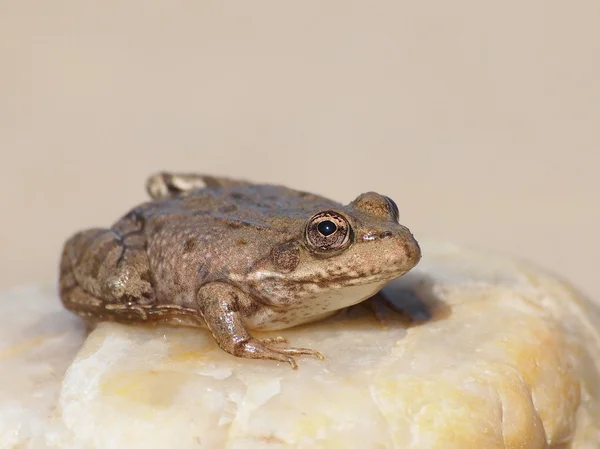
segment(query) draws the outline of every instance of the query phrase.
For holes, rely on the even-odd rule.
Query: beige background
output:
[[[0,1],[0,130],[2,213],[0,288],[31,282],[54,280],[62,241],[79,228],[109,224],[145,196],[143,186],[146,175],[158,169],[190,170],[286,184],[348,201],[367,189],[389,194],[399,203],[403,222],[418,236],[433,236],[525,257],[570,279],[582,290],[600,298],[596,267],[600,250],[598,205],[600,149],[600,1],[573,1],[362,1],[102,1],[5,1]]]

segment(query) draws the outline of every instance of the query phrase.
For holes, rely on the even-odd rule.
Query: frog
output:
[[[316,194],[283,186],[194,173],[162,172],[147,177],[146,188],[149,199],[131,209],[109,227],[90,228],[77,232],[65,241],[60,262],[59,295],[64,307],[79,316],[91,326],[105,320],[126,324],[156,323],[207,328],[220,349],[239,358],[271,360],[298,368],[296,357],[307,356],[325,359],[318,349],[291,347],[285,337],[258,338],[253,334],[277,331],[326,319],[378,295],[386,284],[410,271],[421,260],[421,249],[411,231],[399,222],[399,207],[390,197],[370,191],[361,194],[345,205]]]

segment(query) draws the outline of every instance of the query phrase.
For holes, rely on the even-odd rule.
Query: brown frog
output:
[[[298,368],[293,356],[308,355],[324,358],[317,350],[287,347],[283,338],[254,339],[248,330],[278,330],[328,317],[340,310],[376,295],[385,284],[407,272],[419,262],[421,254],[418,244],[408,229],[398,223],[398,208],[390,198],[371,192],[362,194],[346,206],[313,194],[273,185],[265,185],[201,175],[160,173],[148,178],[147,189],[152,200],[136,207],[108,229],[89,229],[76,234],[65,243],[60,268],[60,296],[65,307],[91,323],[104,320],[131,323],[156,321],[195,326],[206,325],[222,349],[238,357],[277,360]]]

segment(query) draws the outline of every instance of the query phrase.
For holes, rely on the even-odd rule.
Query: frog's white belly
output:
[[[388,281],[356,286],[351,286],[319,293],[309,297],[303,298],[301,302],[290,306],[284,310],[265,307],[246,320],[246,324],[249,328],[257,330],[275,330],[287,328],[314,321],[320,320],[333,315],[336,311],[356,304],[375,295]]]

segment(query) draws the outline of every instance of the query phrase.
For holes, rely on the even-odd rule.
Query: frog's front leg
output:
[[[234,287],[224,283],[215,282],[203,286],[198,293],[198,301],[203,318],[219,346],[225,351],[237,357],[257,359],[269,359],[289,363],[293,369],[297,369],[297,364],[293,357],[297,355],[309,355],[321,359],[325,359],[317,350],[305,348],[278,347],[274,345],[287,342],[284,338],[257,339],[251,336],[243,322],[243,314],[249,312],[244,304],[247,298],[245,294]]]

